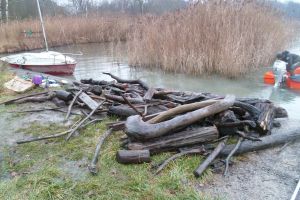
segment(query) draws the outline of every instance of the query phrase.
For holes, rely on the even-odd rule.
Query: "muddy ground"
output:
[[[241,200],[251,199],[262,200],[279,200],[290,199],[293,192],[300,177],[300,143],[290,143],[283,148],[279,147],[256,153],[251,153],[236,159],[233,165],[229,170],[229,174],[226,178],[220,172],[215,174],[210,182],[203,184],[195,184],[197,191],[215,198]],[[50,122],[64,124],[63,119],[66,114],[52,111],[45,111],[45,112],[21,114],[14,114],[6,112],[0,112],[0,125],[1,129],[0,134],[0,150],[5,146],[14,146],[16,141],[24,137],[22,133],[17,130],[26,127],[33,123],[37,122],[43,124]],[[290,130],[295,129],[300,127],[298,120],[282,120],[282,129]],[[44,105],[25,104],[10,110],[28,109],[37,108]],[[277,134],[278,130],[274,130],[273,134]],[[1,151],[0,152],[0,164],[1,162]],[[76,162],[70,165],[77,165]],[[75,175],[78,172],[74,171]],[[300,200],[299,195],[297,200]]]
[[[290,199],[300,177],[300,143],[294,143],[290,142],[286,145],[259,152],[250,153],[240,159],[233,164],[229,170],[229,174],[226,178],[220,173],[215,175],[212,181],[204,185],[196,185],[197,189],[202,192],[207,194],[208,193],[213,197],[221,197],[221,199],[246,200],[250,199],[261,200],[286,200]],[[282,120],[282,127],[279,129],[274,129],[273,134],[277,134],[278,131],[295,129],[300,127],[299,120]],[[296,200],[300,200],[299,194]]]

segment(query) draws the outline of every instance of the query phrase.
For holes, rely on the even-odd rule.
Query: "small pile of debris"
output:
[[[237,98],[233,96],[224,96],[208,93],[181,92],[160,88],[149,87],[146,83],[140,80],[125,80],[108,73],[103,73],[116,80],[111,82],[103,81],[96,81],[91,79],[74,82],[72,86],[64,90],[41,92],[20,97],[1,103],[2,104],[52,101],[58,107],[45,109],[66,112],[66,120],[72,115],[74,107],[81,109],[84,117],[73,125],[70,129],[61,133],[22,140],[17,142],[19,144],[48,139],[63,137],[68,140],[80,129],[89,125],[103,120],[103,114],[114,115],[118,116],[122,121],[108,124],[108,130],[99,138],[94,157],[89,167],[89,171],[93,174],[97,174],[97,163],[102,145],[106,138],[114,132],[122,130],[126,134],[121,139],[122,149],[118,151],[116,157],[117,161],[125,164],[151,162],[151,155],[167,151],[178,152],[157,167],[156,175],[171,161],[183,155],[195,154],[208,155],[205,159],[193,173],[198,178],[217,157],[225,157],[225,175],[227,171],[232,155],[263,149],[282,144],[291,139],[298,138],[300,134],[290,133],[283,135],[270,135],[273,127],[280,127],[280,123],[273,120],[277,118],[284,118],[288,116],[286,110],[276,106],[270,100],[254,98]],[[238,138],[235,145],[226,144],[231,136]],[[23,112],[37,112],[42,110],[28,110]],[[85,110],[90,109],[90,114]]]

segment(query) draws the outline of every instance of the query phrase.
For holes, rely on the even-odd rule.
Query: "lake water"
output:
[[[288,110],[290,118],[299,119],[300,121],[300,91],[285,89],[281,88],[275,89],[271,86],[263,83],[263,74],[268,68],[249,74],[249,76],[234,80],[225,78],[218,76],[205,76],[199,77],[182,74],[167,73],[157,70],[136,69],[128,66],[127,57],[125,45],[120,45],[117,49],[109,43],[103,44],[94,44],[74,45],[55,48],[55,50],[66,53],[69,52],[75,53],[80,51],[84,54],[81,56],[76,56],[78,63],[74,75],[77,80],[91,78],[98,80],[112,80],[107,76],[102,74],[102,72],[108,72],[126,79],[135,79],[139,78],[145,81],[152,86],[156,86],[176,89],[177,90],[183,90],[199,92],[210,92],[218,94],[233,94],[240,97],[257,97],[270,99]],[[295,41],[290,50],[291,52],[300,54],[300,39],[299,41]]]

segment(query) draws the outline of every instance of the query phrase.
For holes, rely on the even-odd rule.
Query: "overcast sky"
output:
[[[53,0],[55,1],[59,4],[61,4],[59,5],[65,4],[69,2],[69,0]],[[292,2],[295,2],[300,3],[300,0],[277,0],[277,1],[285,3],[284,2],[294,1]],[[100,2],[103,0],[92,0],[96,2]]]
[[[288,2],[289,0],[277,0],[280,2]],[[300,0],[291,0],[291,1],[295,2],[300,3]]]

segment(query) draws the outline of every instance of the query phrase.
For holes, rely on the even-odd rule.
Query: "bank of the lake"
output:
[[[115,154],[121,144],[120,137],[122,133],[116,133],[105,142],[99,164],[100,171],[97,176],[92,176],[88,171],[87,166],[93,156],[98,137],[105,132],[107,123],[118,120],[114,118],[108,118],[104,121],[88,127],[81,131],[79,135],[67,142],[62,138],[21,145],[17,145],[16,141],[24,137],[35,136],[60,132],[68,129],[79,118],[73,116],[69,121],[65,121],[65,114],[53,111],[48,111],[37,113],[14,113],[14,111],[52,107],[49,103],[38,104],[27,103],[20,105],[0,105],[0,138],[0,199],[123,199],[211,199],[197,191],[194,185],[199,182],[203,184],[212,178],[211,169],[207,171],[201,179],[196,180],[191,172],[201,162],[202,156],[198,156],[179,159],[176,163],[172,163],[169,168],[159,176],[155,176],[151,169],[152,164],[132,165],[122,165],[115,161]],[[1,67],[0,76],[0,102],[18,95],[8,92],[2,88],[3,83],[13,76],[8,70]],[[153,163],[159,163],[169,157],[170,152],[153,157]],[[36,88],[33,92],[40,90]]]
[[[104,147],[100,163],[100,172],[98,176],[90,176],[87,170],[87,165],[92,157],[97,138],[104,133],[106,123],[115,119],[109,119],[105,122],[94,125],[82,131],[79,136],[67,142],[62,139],[16,146],[15,141],[25,136],[31,135],[35,136],[41,133],[52,133],[68,129],[72,122],[64,123],[65,114],[60,114],[50,111],[38,114],[13,114],[9,111],[24,109],[30,107],[38,109],[37,105],[27,104],[21,106],[0,106],[0,124],[3,129],[0,137],[4,139],[0,144],[1,177],[0,190],[0,198],[20,199],[25,196],[29,199],[118,199],[211,199],[233,195],[234,188],[230,187],[223,188],[219,185],[220,190],[216,191],[211,185],[215,185],[216,181],[221,183],[222,176],[213,176],[209,169],[200,180],[195,179],[191,172],[200,163],[201,157],[195,156],[182,158],[173,163],[159,176],[153,176],[150,164],[122,166],[115,161],[115,152],[119,149],[120,143],[119,139],[120,133],[116,134],[108,140]],[[146,81],[149,85],[201,92],[211,92],[221,94],[234,94],[238,96],[269,98],[288,110],[291,119],[299,119],[299,92],[286,89],[280,89],[274,90],[272,86],[266,85],[262,82],[263,71],[257,71],[242,79],[231,79],[214,76],[199,77],[182,74],[165,73],[159,70],[153,71],[128,67],[127,61],[127,49],[121,46],[117,47],[109,43],[102,44],[76,45],[60,47],[55,49],[64,52],[82,50],[83,56],[77,57],[78,63],[73,79],[92,78],[98,80],[111,80],[101,72],[110,72],[118,76],[129,79],[140,78]],[[241,179],[235,177],[248,177],[246,172],[237,169],[240,162],[236,162],[232,180]],[[269,189],[281,187],[285,196],[294,187],[290,185],[284,187],[274,181]],[[158,163],[171,155],[169,153],[154,157],[153,163]],[[1,72],[1,83],[9,79],[12,75],[5,70]],[[251,155],[236,158],[243,164],[243,160],[253,162],[253,155]],[[275,152],[271,150],[261,155],[268,157]],[[1,93],[1,99],[10,97],[5,93]],[[254,170],[261,165],[254,165],[249,169]],[[294,175],[295,169],[289,171]],[[41,103],[40,107],[47,106]],[[225,196],[221,193],[225,191]]]

